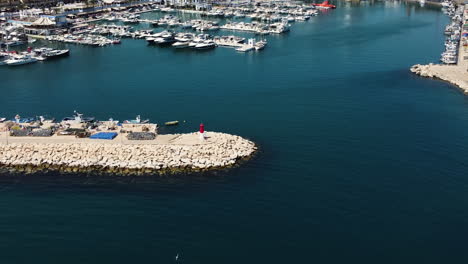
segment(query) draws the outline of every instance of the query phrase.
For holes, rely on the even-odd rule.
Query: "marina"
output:
[[[0,61],[0,65],[4,65],[15,66],[33,63],[39,61],[52,60],[57,58],[64,57],[68,56],[70,51],[67,49],[62,50],[54,49],[46,47],[40,47],[35,49],[30,48],[26,51],[22,52],[0,52],[0,58],[3,58],[3,61]]]
[[[99,47],[46,40],[33,31],[34,44],[20,34],[16,37],[25,44],[9,47],[9,51],[27,52],[27,47],[69,50],[69,56],[16,67],[0,66],[0,117],[5,125],[16,117],[28,125],[43,116],[43,123],[59,123],[51,137],[46,129],[12,129],[15,135],[1,133],[0,138],[0,159],[9,164],[0,167],[0,213],[2,263],[95,264],[134,263],[286,263],[290,262],[340,264],[349,262],[390,264],[411,262],[428,264],[467,263],[465,249],[468,221],[468,162],[468,104],[467,97],[449,82],[417,76],[409,71],[410,65],[436,63],[443,67],[455,67],[440,62],[446,40],[445,29],[453,19],[427,0],[423,8],[418,1],[335,1],[329,2],[337,8],[316,8],[318,14],[305,21],[294,20],[288,33],[261,35],[245,31],[223,30],[203,32],[187,28],[124,23],[119,20],[86,22],[116,10],[81,16],[86,26],[75,23],[77,34],[119,39],[122,43]],[[230,22],[270,23],[248,17],[251,13],[239,11],[230,18],[200,15],[206,10],[183,9],[173,6],[161,11],[141,13],[139,20],[158,20],[170,14],[185,22],[195,20],[218,21],[218,27]],[[147,43],[145,34],[156,34],[171,30],[182,46],[196,36],[207,34],[217,43],[217,48],[200,50]],[[75,120],[73,109],[83,112],[82,119],[102,122],[103,126],[89,129],[89,137],[81,130],[60,128],[60,122]],[[131,26],[140,37],[123,37],[86,32],[101,25]],[[237,158],[234,164],[204,169],[196,166],[219,162],[224,150],[226,163],[251,147],[245,140],[254,143],[258,149],[250,156]],[[243,52],[220,44],[248,43],[251,38],[268,43],[262,51]],[[120,133],[120,129],[139,123],[158,124],[156,134],[150,126],[147,132]],[[199,140],[200,123],[207,129],[205,142]],[[108,130],[103,123],[112,127],[111,116],[117,122],[117,130]]]
[[[464,93],[468,93],[468,10],[465,5],[456,6],[451,2],[446,1],[443,6],[444,13],[448,15],[451,19],[450,23],[445,28],[444,34],[446,35],[445,50],[441,55],[440,61],[444,64],[413,65],[410,70],[414,73],[423,77],[435,78],[447,81],[459,87]]]
[[[171,44],[175,49],[190,48],[202,50],[215,48],[219,45],[226,47],[232,47],[238,51],[260,51],[265,48],[267,42],[264,36],[271,34],[282,34],[289,31],[293,22],[298,21],[306,21],[319,14],[316,5],[295,3],[287,2],[259,3],[236,7],[216,6],[208,10],[194,12],[199,18],[185,20],[183,14],[188,10],[169,8],[159,4],[153,3],[138,4],[126,7],[102,9],[95,12],[78,12],[66,15],[54,15],[55,21],[49,16],[43,15],[39,9],[21,13],[19,18],[12,17],[7,23],[0,24],[0,43],[3,49],[0,65],[22,65],[40,61],[40,58],[25,54],[20,57],[11,55],[8,51],[12,48],[17,51],[26,45],[33,45],[38,40],[42,42],[56,42],[68,44],[77,44],[98,47],[120,44],[122,38],[145,39],[150,44],[165,45]],[[256,34],[248,38],[249,43],[226,41],[237,37],[229,35],[202,35],[208,33],[212,34],[221,31],[247,32]],[[141,18],[143,14],[162,13],[159,19]],[[177,41],[175,37],[181,35],[188,36],[190,40]],[[200,32],[197,36],[188,31]],[[229,21],[231,19],[244,21]]]

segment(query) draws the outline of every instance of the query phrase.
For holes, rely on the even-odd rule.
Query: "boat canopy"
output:
[[[100,139],[111,140],[115,138],[118,134],[115,132],[100,132],[90,136],[90,139]]]
[[[40,17],[40,18],[33,22],[32,25],[39,26],[51,26],[56,24],[56,23],[47,17]]]

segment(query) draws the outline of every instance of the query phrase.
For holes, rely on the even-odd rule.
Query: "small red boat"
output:
[[[316,4],[318,3],[313,3],[312,5],[318,8],[331,9],[335,9],[336,7],[335,5],[329,4],[329,1],[327,0],[323,1],[325,2],[320,3]]]

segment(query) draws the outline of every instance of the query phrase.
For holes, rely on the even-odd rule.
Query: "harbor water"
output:
[[[287,35],[267,36],[268,46],[261,52],[241,53],[222,47],[207,51],[180,50],[147,45],[144,40],[124,39],[120,45],[97,48],[73,45],[52,44],[70,48],[70,57],[17,67],[0,66],[0,116],[11,117],[18,113],[24,117],[45,114],[59,118],[70,115],[74,109],[100,119],[132,119],[138,114],[155,122],[182,121],[177,128],[163,129],[167,133],[195,131],[202,121],[209,130],[239,135],[257,143],[260,149],[253,158],[234,168],[199,174],[129,177],[114,175],[63,174],[52,172],[29,175],[2,172],[0,176],[0,263],[96,264],[115,263],[176,263],[175,256],[179,253],[179,263],[467,263],[468,190],[468,100],[455,87],[440,81],[421,78],[408,72],[411,64],[437,62],[443,49],[443,30],[449,19],[439,9],[397,2],[363,2],[359,4],[340,2],[336,10],[323,11],[306,22],[296,22]],[[253,35],[221,31],[215,34]]]

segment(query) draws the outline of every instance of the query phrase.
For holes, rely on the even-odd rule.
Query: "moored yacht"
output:
[[[201,42],[194,46],[196,47],[193,48],[200,49],[211,49],[216,47],[216,45],[214,41],[212,40],[206,40],[202,42]]]
[[[172,47],[173,47],[177,49],[180,49],[189,47],[189,43],[191,42],[187,41],[183,42],[184,41],[178,41],[174,43],[173,42]]]
[[[170,44],[176,42],[175,37],[174,39],[174,34],[170,32],[164,32],[166,33],[162,34],[154,39],[154,43],[162,45],[166,44]]]
[[[135,120],[126,120],[122,123],[127,124],[144,124],[149,123],[149,119],[143,120],[142,121],[140,115],[137,115]]]
[[[194,39],[195,35],[191,33],[179,33],[175,35],[175,39],[180,42],[189,42]]]
[[[62,122],[67,123],[75,123],[73,124],[80,123],[87,123],[95,121],[95,118],[93,117],[83,117],[83,114],[79,113],[75,110],[74,113],[73,117],[65,117],[62,121]]]
[[[18,56],[13,56],[9,59],[5,60],[5,62],[7,65],[14,66],[27,64],[36,62],[38,61],[37,59],[32,57],[33,56],[25,55],[22,55]]]
[[[189,22],[185,22],[181,24],[181,28],[183,29],[187,29],[192,28],[193,24]]]
[[[60,50],[56,50],[51,48],[47,48],[46,47],[42,48],[34,49],[34,53],[37,55],[38,55],[47,59],[51,59],[56,58],[67,56],[69,55],[69,49]]]
[[[207,34],[200,34],[195,37],[194,37],[192,41],[190,41],[189,46],[190,47],[194,48],[199,44],[203,43],[205,41],[210,39],[210,36]]]

